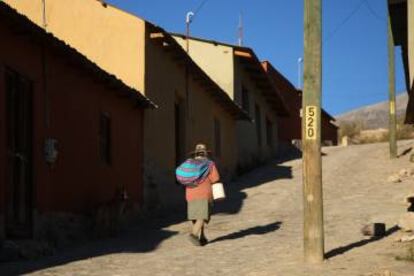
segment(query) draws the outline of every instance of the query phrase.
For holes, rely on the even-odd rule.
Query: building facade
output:
[[[235,120],[248,117],[213,80],[208,77],[200,67],[191,60],[185,52],[165,31],[138,17],[96,0],[75,0],[68,2],[57,0],[44,1],[40,0],[26,1],[6,0],[13,6],[32,20],[69,44],[107,71],[114,75],[133,88],[154,99],[159,108],[153,111],[147,111],[144,124],[145,128],[143,141],[145,158],[144,163],[145,198],[150,209],[160,205],[171,206],[183,203],[183,189],[175,183],[175,166],[186,158],[196,143],[203,142],[213,149],[213,157],[217,162],[224,178],[229,180],[235,173],[237,157],[235,142]]]
[[[231,45],[219,42],[191,37],[187,37],[179,34],[172,34],[177,42],[184,48],[188,47],[189,54],[196,63],[228,94],[231,99],[245,111],[252,119],[252,121],[239,121],[236,128],[237,138],[237,147],[238,157],[237,161],[238,171],[241,173],[254,167],[272,158],[276,158],[279,144],[278,135],[279,127],[278,116],[286,116],[288,112],[285,105],[277,91],[268,78],[255,54],[250,48]]]
[[[143,194],[143,152],[142,141],[144,137],[144,108],[155,107],[150,101],[139,93],[97,66],[74,49],[42,29],[4,3],[0,1],[0,33],[2,40],[0,47],[0,103],[0,156],[5,157],[0,159],[0,228],[1,236],[22,238],[37,236],[44,228],[48,216],[58,213],[86,214],[115,199],[118,190],[123,189],[130,203],[138,207],[142,204]]]

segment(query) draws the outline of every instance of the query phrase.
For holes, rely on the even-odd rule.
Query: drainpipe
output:
[[[187,138],[189,142],[191,142],[192,128],[191,123],[191,111],[190,102],[189,81],[189,62],[186,62],[185,71],[185,85],[186,101],[187,129]],[[189,45],[190,29],[190,25],[192,22],[192,18],[195,14],[191,11],[186,14],[186,52],[189,57]]]
[[[41,56],[42,70],[43,86],[44,98],[45,126],[47,130],[50,126],[50,105],[48,92],[47,83],[47,67],[46,56],[45,41],[43,41],[42,44],[42,50],[41,48],[42,53]],[[47,30],[46,7],[46,0],[42,0],[42,27],[43,27],[46,32]]]

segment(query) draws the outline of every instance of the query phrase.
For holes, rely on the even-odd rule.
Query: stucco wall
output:
[[[207,43],[193,39],[189,39],[189,53],[193,60],[232,98],[234,97],[234,81],[233,66],[234,60],[232,47],[226,46],[224,45]],[[174,36],[177,42],[186,50],[186,40],[178,36]]]
[[[329,117],[322,115],[321,126],[321,137],[322,143],[325,143],[325,145],[329,145],[331,142],[332,144],[331,145],[337,145],[338,143],[338,128],[330,122],[330,121]]]
[[[81,212],[89,212],[98,205],[112,200],[117,186],[124,185],[132,202],[138,203],[142,197],[142,125],[143,111],[136,109],[130,100],[116,95],[116,90],[108,88],[75,65],[71,65],[61,54],[57,55],[47,52],[46,58],[47,68],[47,90],[49,94],[50,110],[50,126],[46,128],[44,118],[44,85],[42,75],[41,48],[33,43],[29,36],[13,35],[5,26],[0,24],[0,32],[3,39],[0,45],[0,66],[8,66],[33,81],[33,163],[34,207],[40,212],[58,211]],[[100,163],[98,140],[99,115],[101,111],[107,112],[111,115],[112,137],[112,163],[109,167]],[[48,166],[44,159],[44,142],[47,137],[58,139],[58,161],[52,166]],[[3,81],[0,85],[0,97],[4,99]],[[4,207],[5,199],[1,197],[0,202]],[[0,113],[5,111],[0,107]],[[2,172],[5,167],[0,166]]]
[[[6,152],[6,124],[5,120],[6,116],[6,101],[4,100],[5,96],[4,75],[4,67],[0,66],[0,125],[0,156],[3,156],[0,159],[0,183],[6,183]],[[5,208],[4,204],[0,204],[0,239],[3,239],[5,235],[4,230],[4,212]],[[5,185],[0,185],[0,202],[4,203],[5,195]]]
[[[255,123],[244,121],[239,121],[236,128],[237,138],[238,166],[240,171],[256,166],[260,163],[268,159],[276,157],[278,142],[278,121],[274,111],[270,107],[262,96],[262,91],[260,91],[247,72],[240,63],[238,59],[234,57],[234,51],[233,47],[194,39],[190,39],[190,55],[201,68],[216,82],[222,87],[235,102],[241,105],[241,95],[242,85],[249,89],[250,95],[249,99],[250,103],[250,107],[249,114],[253,119],[255,115],[255,104],[257,103],[260,108],[262,121],[261,125],[262,139],[262,147],[258,146],[256,126]],[[266,141],[266,116],[272,121],[273,139],[273,145],[269,147]],[[178,36],[173,37],[180,43],[183,48],[186,48],[186,40]]]
[[[175,162],[176,158],[175,149],[175,102],[178,98],[186,107],[185,74],[184,61],[179,62],[174,60],[170,51],[159,43],[150,39],[147,33],[146,60],[146,94],[160,106],[157,110],[147,112],[145,122],[145,165],[146,195],[147,200],[156,201],[163,207],[185,204],[183,187],[175,185]],[[223,174],[232,175],[234,171],[236,159],[235,146],[235,122],[225,110],[206,92],[206,88],[200,85],[194,78],[190,73],[188,81],[190,95],[189,100],[190,111],[189,118],[184,119],[186,129],[184,151],[187,153],[193,150],[195,144],[201,142],[205,143],[212,149],[214,142],[214,115],[221,121],[223,155],[217,162]],[[152,206],[153,202],[147,202]]]
[[[75,48],[85,55],[91,60],[107,71],[115,75],[130,86],[140,91],[145,91],[144,81],[144,21],[136,17],[109,5],[105,7],[96,0],[46,0],[46,16],[47,30]],[[42,0],[4,0],[6,2],[40,26],[43,26],[43,15]]]
[[[249,91],[249,108],[248,112],[252,119],[256,120],[256,106],[257,104],[260,110],[261,126],[261,146],[259,146],[256,127],[257,121],[253,122],[241,121],[237,123],[238,157],[238,164],[241,170],[250,168],[259,165],[260,163],[272,158],[276,158],[278,143],[278,120],[274,111],[266,101],[262,94],[263,92],[257,86],[238,59],[235,60],[235,73],[236,77],[235,88],[235,101],[241,106],[241,97],[242,85]],[[273,142],[271,146],[268,146],[266,139],[266,116],[272,122],[273,138]]]

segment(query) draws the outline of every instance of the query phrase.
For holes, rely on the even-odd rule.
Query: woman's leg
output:
[[[197,219],[193,224],[192,234],[198,238],[200,238],[200,235],[202,235],[204,226],[204,220],[202,219]]]

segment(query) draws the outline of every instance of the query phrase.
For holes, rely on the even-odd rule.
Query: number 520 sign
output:
[[[305,119],[306,117],[305,124],[305,138],[308,140],[316,140],[317,122],[317,107],[315,106],[306,106],[305,113]]]

